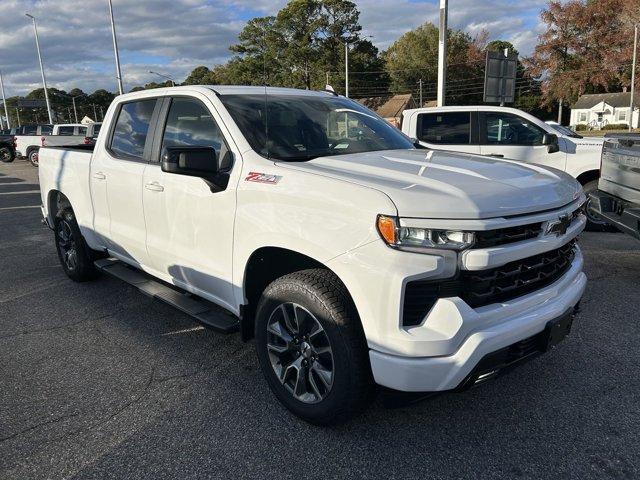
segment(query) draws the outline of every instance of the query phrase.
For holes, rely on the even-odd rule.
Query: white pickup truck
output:
[[[532,115],[514,108],[485,105],[481,106],[456,106],[405,110],[403,114],[402,131],[429,148],[459,151],[543,165],[565,171],[578,180],[583,187],[587,196],[598,189],[600,158],[604,139],[583,137],[567,128],[559,125],[546,123]],[[588,219],[588,228],[595,230],[602,230],[608,227],[606,223],[588,203],[586,211]]]
[[[61,146],[80,145],[84,143],[87,133],[87,126],[82,124],[56,124],[46,133],[38,131],[36,134],[16,135],[15,139],[16,153],[16,157],[26,157],[33,166],[37,167],[39,159],[38,153],[40,148],[44,146]]]
[[[42,148],[39,173],[44,221],[50,226],[64,272],[76,282],[94,278],[96,271],[108,272],[222,332],[240,331],[244,341],[254,337],[258,360],[272,392],[286,407],[309,422],[324,424],[345,420],[363,408],[372,397],[375,384],[402,392],[440,392],[464,388],[489,379],[511,366],[552,348],[567,334],[586,283],[581,252],[575,241],[586,223],[581,185],[561,171],[480,156],[416,148],[410,139],[358,103],[332,93],[261,87],[187,86],[120,95],[109,108],[94,148]]]

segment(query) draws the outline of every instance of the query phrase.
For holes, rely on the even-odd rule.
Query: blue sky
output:
[[[286,2],[279,0],[113,0],[125,88],[159,79],[148,72],[153,70],[168,74],[180,81],[197,65],[211,66],[226,61],[230,55],[228,46],[236,42],[238,34],[248,19],[276,13]],[[107,0],[1,0],[0,5],[0,66],[8,95],[22,94],[41,86],[31,22],[23,15],[27,11],[37,17],[40,39],[49,86],[67,90],[77,85],[90,92],[98,88],[116,89]],[[541,30],[539,15],[547,0],[449,0],[449,22],[451,27],[465,30],[473,36],[486,29],[493,39],[498,38],[512,41],[523,55],[530,54]],[[357,0],[364,35],[373,35],[372,40],[382,51],[403,33],[427,21],[438,22],[438,0]]]

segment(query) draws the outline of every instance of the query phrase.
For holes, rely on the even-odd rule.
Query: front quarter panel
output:
[[[286,164],[280,164],[269,161],[251,151],[244,155],[244,168],[237,188],[237,206],[234,241],[234,283],[237,289],[236,298],[239,304],[245,303],[243,292],[245,267],[252,253],[263,247],[278,247],[301,253],[323,264],[342,254],[380,239],[375,226],[377,214],[398,215],[395,206],[386,195],[376,190],[317,174],[286,168]]]

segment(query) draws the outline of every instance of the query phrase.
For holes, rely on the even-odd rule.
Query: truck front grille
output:
[[[525,240],[538,237],[542,230],[542,223],[530,224],[493,230],[481,231],[476,231],[476,241],[473,246],[474,249],[479,248],[487,248]]]
[[[481,271],[462,271],[455,279],[442,281],[424,280],[410,282],[405,286],[403,317],[403,326],[418,325],[439,298],[458,297],[474,308],[514,299],[548,286],[560,278],[570,267],[575,255],[575,241],[571,241],[560,248],[527,258],[514,261],[500,267]]]

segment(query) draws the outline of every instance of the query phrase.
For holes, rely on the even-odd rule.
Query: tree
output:
[[[205,66],[198,66],[188,75],[183,84],[184,85],[210,85],[219,83],[215,73]]]
[[[630,16],[638,15],[640,8],[639,0],[571,0],[565,3],[555,0],[550,2],[540,16],[546,25],[546,30],[540,37],[540,41],[531,57],[525,60],[525,65],[531,74],[541,79],[544,102],[548,105],[563,99],[572,101],[584,93],[599,93],[605,91],[618,91],[629,82],[632,39]]]

